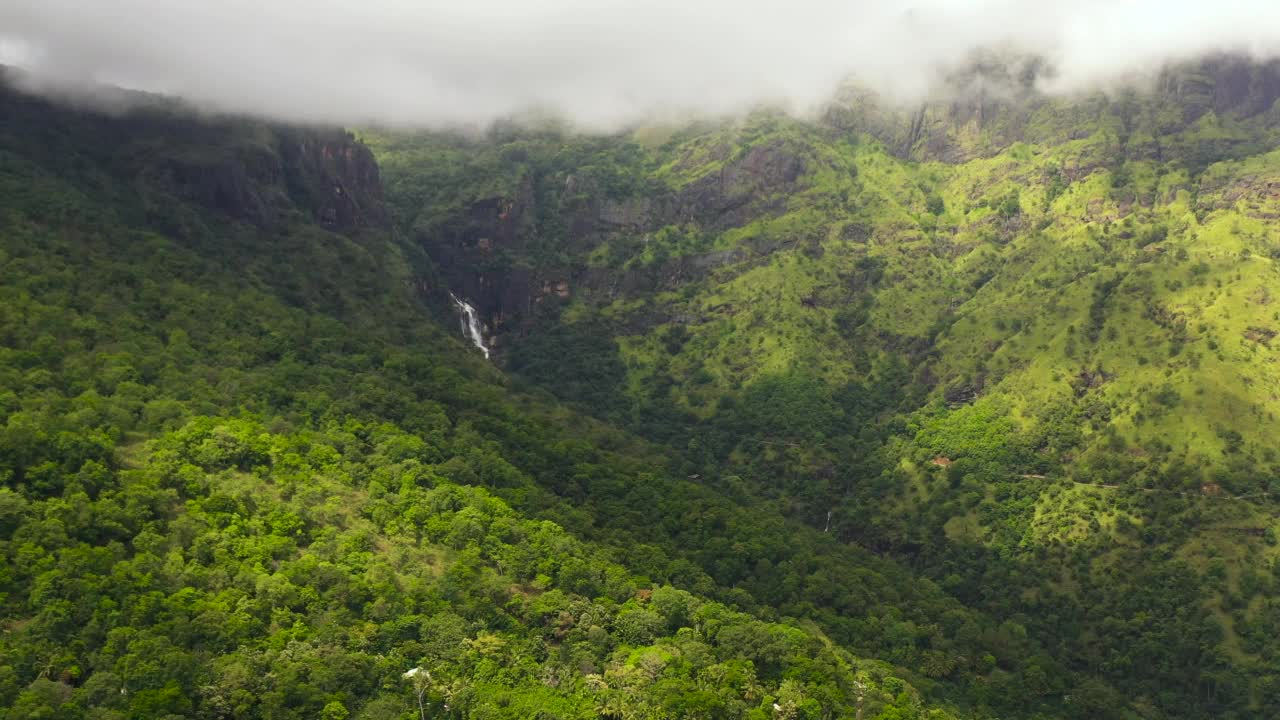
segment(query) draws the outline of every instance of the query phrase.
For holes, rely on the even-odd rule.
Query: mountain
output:
[[[850,86],[816,119],[760,111],[739,119],[581,136],[553,122],[501,123],[482,133],[337,130],[204,115],[170,99],[127,95],[107,114],[0,90],[0,682],[0,708],[12,718],[1050,718],[1264,718],[1280,707],[1274,438],[1277,210],[1280,67],[1223,56],[1169,69],[1147,89],[1067,98],[1037,93],[1038,62],[976,56],[935,103],[903,110]],[[474,308],[490,360],[471,346],[461,304]]]
[[[1277,374],[1274,367],[1277,213],[1280,65],[1222,56],[1168,69],[1147,88],[1066,98],[1037,95],[1022,68],[983,62],[958,75],[950,99],[899,111],[852,87],[815,122],[764,112],[727,124],[628,131],[611,137],[580,138],[557,128],[496,128],[484,136],[366,133],[386,176],[388,202],[402,234],[433,258],[440,285],[463,291],[482,312],[502,366],[583,409],[683,452],[687,471],[776,504],[784,515],[896,559],[982,612],[1019,625],[1071,671],[1104,677],[1128,696],[1130,717],[1246,716],[1276,706],[1276,646],[1266,639],[1274,600]]]
[[[421,302],[426,260],[400,244],[387,225],[379,173],[369,151],[345,133],[194,115],[174,103],[110,116],[70,109],[6,89],[0,107],[1,336],[0,572],[0,705],[10,718],[320,717],[693,717],[952,716],[955,703],[924,668],[979,653],[997,626],[895,564],[677,475],[668,452],[521,388],[467,349],[448,310]],[[857,590],[860,614],[844,618],[801,601],[812,584]],[[756,577],[778,585],[768,594],[718,583],[707,570],[748,564],[779,569]]]

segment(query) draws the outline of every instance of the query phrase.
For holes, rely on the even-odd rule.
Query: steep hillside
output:
[[[1276,600],[1275,577],[1278,375],[1271,349],[1280,321],[1272,301],[1280,286],[1273,258],[1279,255],[1280,69],[1224,57],[1169,70],[1148,90],[1063,99],[1037,96],[1008,65],[980,65],[957,77],[955,100],[899,113],[853,90],[814,124],[764,112],[724,125],[639,130],[606,138],[499,127],[484,136],[365,134],[387,177],[387,202],[410,247],[424,249],[438,269],[433,291],[463,294],[480,309],[501,365],[593,413],[678,449],[690,475],[777,505],[788,517],[897,557],[975,607],[1023,628],[1065,666],[1125,687],[1134,717],[1248,716],[1278,706],[1280,646],[1267,638]]]
[[[1280,74],[1269,67],[1256,69],[1256,98],[1224,86],[1220,113],[1186,98],[1197,77],[1212,100],[1217,85],[1187,70],[1167,94],[998,103],[973,115],[929,107],[901,121],[923,124],[905,150],[878,125],[865,132],[846,119],[862,106],[832,108],[823,126],[763,114],[731,126],[597,138],[497,130],[484,140],[445,136],[369,137],[387,170],[394,214],[433,257],[448,288],[475,300],[498,345],[510,344],[509,366],[573,395],[583,371],[619,385],[597,410],[662,404],[702,418],[717,412],[717,401],[764,376],[803,372],[829,385],[875,376],[877,362],[910,358],[917,389],[952,403],[994,395],[1016,399],[1013,415],[1035,426],[1030,409],[1069,400],[1085,384],[1124,419],[1112,425],[1132,445],[1189,434],[1169,426],[1192,418],[1271,413],[1269,393],[1234,387],[1186,403],[1197,412],[1139,418],[1119,397],[1159,383],[1181,384],[1197,374],[1227,376],[1226,367],[1251,363],[1270,341],[1272,314],[1266,312],[1274,179],[1269,175],[1280,119],[1269,112],[1280,91]],[[541,362],[539,322],[548,317],[583,351],[552,368]],[[1229,441],[1208,432],[1181,449],[1221,459]],[[1247,447],[1275,428],[1240,422]],[[654,392],[665,375],[677,379],[677,393]],[[1223,85],[1234,79],[1233,66],[1220,72]]]
[[[166,98],[131,98],[142,110],[103,116],[0,90],[0,680],[7,717],[456,717],[1251,718],[1279,709],[1277,621],[1273,338],[1280,181],[1277,68],[1220,58],[1168,72],[1152,91],[1069,99],[1040,98],[1025,81],[1039,69],[983,61],[956,77],[952,101],[900,112],[852,90],[815,123],[763,112],[738,121],[586,137],[554,127],[497,126],[485,135],[360,133],[201,116]],[[492,364],[468,346],[450,294],[475,305],[494,351]]]
[[[0,707],[11,718],[318,717],[409,718],[423,710],[450,717],[935,717],[1038,708],[1056,715],[1090,712],[1115,697],[1107,686],[1067,675],[1017,628],[975,612],[896,564],[792,520],[747,492],[699,482],[681,456],[562,407],[535,388],[520,389],[463,344],[449,307],[422,303],[441,288],[425,257],[395,241],[385,222],[378,171],[368,151],[343,132],[278,127],[244,119],[199,117],[169,102],[114,117],[73,110],[4,90],[0,99],[0,492]],[[1055,695],[1042,699],[1004,690],[1047,671],[1058,676]],[[1070,702],[1062,694],[1078,685],[1088,691]]]

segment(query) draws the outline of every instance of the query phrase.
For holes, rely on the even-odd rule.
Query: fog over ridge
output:
[[[1265,57],[1280,56],[1280,3],[1264,0],[1222,0],[1212,3],[1145,0],[1083,0],[1069,4],[1030,0],[737,0],[470,0],[463,2],[396,0],[101,0],[10,0],[0,4],[0,62],[22,66],[47,87],[105,83],[176,95],[208,108],[298,121],[425,126],[482,123],[533,107],[562,114],[584,127],[606,128],[660,114],[721,114],[768,102],[802,110],[823,102],[849,76],[891,98],[915,102],[936,89],[941,70],[962,61],[976,47],[993,47],[1042,55],[1055,69],[1039,86],[1049,92],[1073,91],[1104,84],[1219,49]]]

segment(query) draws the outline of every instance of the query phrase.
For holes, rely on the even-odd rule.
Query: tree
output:
[[[430,672],[420,667],[414,667],[404,673],[402,677],[409,680],[414,693],[420,713],[420,720],[426,720],[424,699],[427,694],[433,687],[433,681]]]

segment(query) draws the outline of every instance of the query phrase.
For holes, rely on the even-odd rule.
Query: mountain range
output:
[[[1280,375],[1272,345],[1280,331],[1280,64],[1221,55],[1167,68],[1148,86],[1063,97],[1037,91],[1038,63],[984,55],[953,75],[935,100],[905,109],[851,84],[811,118],[763,108],[741,117],[583,134],[556,120],[510,120],[479,131],[304,127],[198,112],[173,99],[134,95],[111,113],[26,94],[7,83],[0,97],[0,698],[8,718],[1029,718],[1258,718],[1280,712],[1280,591],[1277,587]]]

